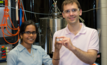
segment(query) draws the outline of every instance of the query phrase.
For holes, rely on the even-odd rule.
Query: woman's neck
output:
[[[30,54],[31,52],[31,48],[33,46],[26,43],[22,43],[24,42],[20,43],[27,49]]]

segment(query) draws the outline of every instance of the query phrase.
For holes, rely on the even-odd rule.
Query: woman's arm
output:
[[[17,65],[17,56],[15,52],[11,51],[10,51],[7,56],[7,65]]]

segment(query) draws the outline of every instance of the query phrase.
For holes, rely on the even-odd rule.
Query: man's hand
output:
[[[61,38],[62,40],[61,39],[60,43],[70,50],[73,50],[75,48],[72,43],[70,38],[69,38],[62,36],[61,37],[57,37],[57,38]]]
[[[55,41],[55,51],[59,51],[61,49],[62,45],[62,41],[57,41],[58,38],[56,36]]]

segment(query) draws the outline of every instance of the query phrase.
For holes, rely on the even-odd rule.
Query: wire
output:
[[[52,1],[55,3],[55,0]]]
[[[57,8],[59,12],[60,14],[61,12],[60,10],[57,5]]]
[[[102,9],[103,8],[107,8],[107,7],[98,7],[100,8],[95,8],[84,11],[82,12],[84,13],[94,10]]]
[[[0,25],[3,37],[6,43],[7,42],[9,44],[16,44],[18,41],[19,39],[19,25],[16,29],[14,26],[8,12],[9,12],[8,5],[7,7],[8,3],[8,0],[5,0],[5,5],[4,12],[2,20],[1,25]],[[6,36],[12,36],[10,37],[15,36],[16,36],[17,34],[18,38],[16,42],[12,43],[8,42],[5,37]],[[15,34],[12,34],[7,28],[7,27],[13,30],[18,30]],[[8,18],[9,19],[11,23],[13,28],[10,27],[7,22]],[[4,32],[4,28],[6,27],[6,31],[10,34],[9,35]]]
[[[25,19],[27,22],[27,19],[25,11],[24,12]],[[24,5],[22,0],[21,0],[24,11],[25,10]]]
[[[49,13],[39,13],[33,12],[26,10],[21,10],[29,13],[31,13],[41,15],[52,15]],[[107,7],[99,7],[97,8],[93,8],[85,11],[81,11],[84,13],[94,10],[102,9],[103,8],[107,8]],[[10,8],[15,9],[17,8],[13,7],[7,6]],[[0,6],[4,6],[5,5],[0,5]],[[18,10],[20,10],[19,8]]]
[[[51,15],[48,13],[39,13],[33,12],[26,10],[21,10],[29,13],[31,13],[41,15]],[[6,6],[13,9],[17,9],[14,7],[12,7]],[[4,6],[5,5],[0,5],[0,6]],[[20,10],[19,8],[18,10]]]

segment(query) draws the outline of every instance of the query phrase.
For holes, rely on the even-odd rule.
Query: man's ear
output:
[[[62,14],[63,18],[65,18],[64,15],[63,11]]]
[[[82,13],[82,9],[80,9],[80,14],[79,14],[81,17]]]

